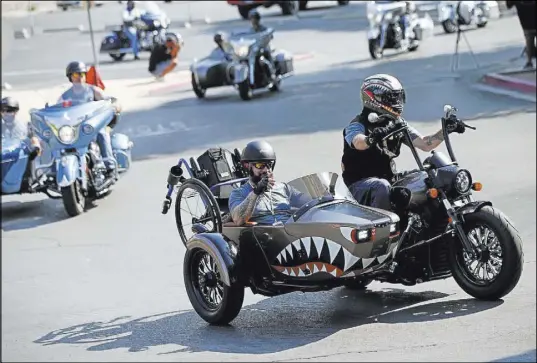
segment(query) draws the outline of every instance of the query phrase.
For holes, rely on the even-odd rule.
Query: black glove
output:
[[[379,142],[387,135],[391,132],[389,127],[377,127],[370,133],[366,140],[367,144],[370,146]]]
[[[455,117],[450,117],[450,118],[446,120],[446,128],[449,134],[455,132],[461,134],[465,132],[465,127],[462,122],[461,122]]]
[[[253,190],[254,194],[259,195],[267,191],[268,189],[269,183],[269,179],[268,175],[264,175],[260,181],[258,182],[256,186]]]

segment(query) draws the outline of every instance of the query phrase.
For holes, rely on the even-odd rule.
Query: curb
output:
[[[485,84],[477,84],[472,87],[475,89],[482,91],[499,95],[508,96],[517,99],[532,102],[534,103],[537,102],[537,98],[533,95],[527,94],[523,94],[519,92],[504,89],[497,87],[489,86]]]
[[[536,91],[536,83],[534,82],[518,79],[501,74],[495,73],[489,73],[482,78],[482,82],[490,86],[502,87],[512,91],[515,91],[527,94],[531,94],[535,95]]]

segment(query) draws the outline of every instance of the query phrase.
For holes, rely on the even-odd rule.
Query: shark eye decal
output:
[[[353,233],[354,228],[348,227],[340,227],[340,231],[343,237],[347,239],[348,241],[353,242],[352,235],[352,231]]]

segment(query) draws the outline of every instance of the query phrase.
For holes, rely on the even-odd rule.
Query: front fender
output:
[[[248,78],[248,68],[249,67],[244,64],[237,64],[233,67],[234,71],[234,82],[238,84],[238,83],[242,83],[244,81]]]
[[[236,253],[233,252],[229,244],[220,233],[201,233],[196,235],[186,242],[186,247],[188,251],[197,248],[202,249],[210,254],[214,258],[221,273],[221,278],[223,283],[228,286],[237,280],[236,271],[237,267],[236,258]]]
[[[80,167],[78,157],[77,155],[64,155],[58,163],[57,169],[56,182],[59,187],[66,187],[72,184],[80,175]]]
[[[438,15],[438,19],[440,23],[448,19],[455,20],[455,8],[451,5],[443,4],[439,4]]]
[[[466,204],[455,210],[458,215],[464,215],[473,213],[477,212],[481,209],[486,206],[491,206],[492,208],[492,203],[489,201],[474,201]]]

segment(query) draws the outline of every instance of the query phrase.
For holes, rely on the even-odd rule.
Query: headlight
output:
[[[238,48],[236,52],[239,57],[244,57],[248,55],[249,51],[249,47],[247,46],[243,46],[239,48]]]
[[[457,192],[461,194],[467,193],[470,189],[472,184],[471,177],[470,173],[466,170],[462,170],[458,171],[455,177],[454,182],[454,187]]]
[[[392,223],[394,224],[390,224],[390,231],[389,229],[390,234],[396,232],[397,228],[397,227],[396,223]]]
[[[75,136],[75,131],[73,127],[69,126],[66,125],[61,127],[58,132],[58,136],[61,142],[66,144],[70,143],[74,140]]]
[[[156,20],[153,22],[153,26],[156,27],[160,27],[161,24],[160,21]]]

